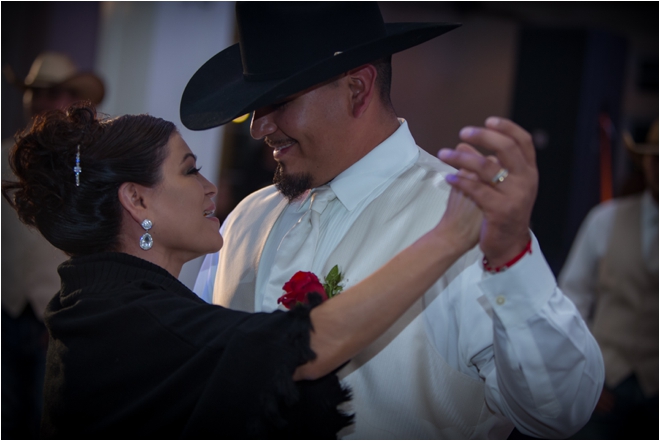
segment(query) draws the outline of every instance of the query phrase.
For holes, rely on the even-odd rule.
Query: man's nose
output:
[[[268,112],[261,109],[259,109],[254,112],[251,123],[250,127],[250,131],[251,135],[254,139],[261,139],[273,133],[278,129],[273,119],[272,112]]]

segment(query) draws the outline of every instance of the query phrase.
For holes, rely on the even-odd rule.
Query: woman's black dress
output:
[[[338,430],[350,423],[350,418],[337,410],[337,405],[348,399],[348,392],[340,386],[336,375],[332,374],[315,381],[293,382],[294,368],[315,357],[309,346],[309,310],[301,308],[288,312],[250,314],[207,304],[162,268],[141,259],[121,253],[103,253],[91,256],[71,259],[60,266],[61,290],[47,306],[45,321],[50,333],[45,388],[45,402],[41,436],[47,438],[324,438],[334,438]]]

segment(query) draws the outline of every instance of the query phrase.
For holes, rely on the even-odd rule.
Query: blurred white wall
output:
[[[213,182],[218,182],[222,137],[222,128],[196,132],[186,129],[181,123],[179,116],[179,106],[182,93],[189,79],[201,65],[218,52],[232,44],[234,32],[234,2],[102,2],[98,54],[95,68],[103,73],[106,84],[106,97],[99,110],[110,115],[147,113],[174,122],[177,126],[183,138],[198,157],[198,164],[203,166],[203,174]],[[193,286],[202,257],[185,265],[179,279],[189,287]]]

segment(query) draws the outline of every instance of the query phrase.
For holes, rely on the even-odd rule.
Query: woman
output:
[[[74,105],[65,112],[55,111],[37,119],[30,129],[18,136],[10,161],[18,182],[3,183],[3,195],[12,203],[22,221],[37,228],[51,243],[73,257],[59,268],[63,287],[46,308],[45,321],[50,333],[42,433],[47,438],[247,438],[329,438],[351,420],[336,408],[349,397],[332,372],[378,337],[462,255],[476,244],[482,215],[471,202],[453,191],[443,218],[436,227],[365,280],[315,308],[297,307],[290,312],[248,314],[205,303],[176,279],[184,262],[222,247],[218,220],[212,217],[216,187],[200,174],[193,154],[171,123],[145,115],[100,120],[91,106]]]

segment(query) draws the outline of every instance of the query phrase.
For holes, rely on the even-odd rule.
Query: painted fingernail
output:
[[[462,137],[468,137],[472,136],[475,132],[475,130],[473,127],[469,127],[469,126],[462,129],[461,128],[460,135]]]
[[[457,176],[453,174],[450,174],[446,176],[446,180],[451,183],[454,183],[458,181],[458,180]]]
[[[488,117],[485,123],[488,126],[492,127],[496,127],[500,122],[500,118],[496,117]]]
[[[438,154],[438,157],[442,160],[448,159],[452,157],[454,152],[452,149],[444,148],[440,150]]]

